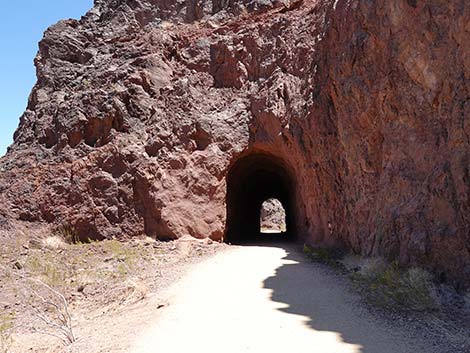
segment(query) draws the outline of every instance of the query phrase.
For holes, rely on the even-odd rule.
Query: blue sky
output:
[[[12,142],[12,138],[20,117],[26,107],[29,94],[36,80],[33,61],[38,49],[38,43],[47,27],[61,19],[72,18],[79,18],[87,12],[92,6],[94,0],[16,0],[14,1],[2,1],[0,16],[0,141],[0,157],[6,153],[6,149]]]

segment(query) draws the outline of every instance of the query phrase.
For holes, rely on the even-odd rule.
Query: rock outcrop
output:
[[[381,254],[407,265],[423,265],[435,271],[441,278],[468,288],[470,275],[470,6],[466,0],[284,0],[225,1],[95,0],[95,6],[80,20],[64,20],[46,30],[35,61],[38,79],[7,155],[0,161],[0,219],[16,218],[26,221],[40,221],[71,229],[83,238],[128,237],[144,233],[165,240],[187,235],[222,240],[227,233],[227,178],[238,159],[253,155],[274,157],[291,182],[285,193],[291,193],[290,209],[298,238],[317,245],[346,247],[365,255]]]
[[[276,199],[269,199],[263,203],[260,212],[260,228],[261,232],[274,232],[278,233],[287,231],[286,218],[286,214],[281,202]]]

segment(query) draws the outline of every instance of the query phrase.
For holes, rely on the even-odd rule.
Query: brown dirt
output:
[[[59,329],[47,327],[38,317],[36,310],[48,317],[53,318],[56,312],[42,302],[35,292],[49,300],[57,302],[57,296],[29,279],[40,280],[63,294],[67,300],[72,318],[73,329],[79,340],[69,349],[79,352],[124,352],[122,346],[124,341],[119,337],[125,330],[131,338],[134,331],[166,305],[163,295],[165,289],[180,278],[187,267],[224,248],[223,244],[186,238],[170,242],[161,242],[148,238],[137,238],[127,242],[111,240],[90,243],[68,244],[58,237],[50,235],[45,227],[17,224],[14,231],[0,231],[1,250],[0,255],[0,300],[1,310],[0,321],[13,316],[13,328],[7,331],[13,340],[12,353],[35,352],[61,352],[66,348],[57,338],[35,332],[39,330],[54,334],[60,334]]]
[[[427,352],[446,353],[467,352],[469,342],[465,334],[465,323],[432,313],[415,315],[374,309],[365,304],[344,275],[320,263],[311,263],[294,244],[266,244],[239,247],[186,237],[170,242],[161,242],[148,238],[135,238],[126,242],[111,240],[90,243],[68,244],[42,225],[15,223],[10,230],[0,232],[1,249],[0,304],[2,309],[0,321],[14,313],[13,328],[6,331],[14,339],[11,353],[101,353],[156,352],[181,352],[187,350],[217,352],[223,347],[228,352],[240,352],[249,349],[259,352],[266,350],[284,352],[289,349],[310,352],[312,347],[321,352]],[[47,299],[54,299],[49,292],[31,285],[29,278],[39,279],[63,293],[68,301],[77,342],[65,347],[57,338],[33,332],[39,329],[54,333],[59,331],[46,328],[37,318],[34,308],[50,318],[55,313],[44,306],[31,289],[37,290]]]
[[[152,353],[156,352],[177,353],[189,351],[215,353],[222,350],[229,353],[250,352],[284,352],[351,353],[408,353],[415,352],[438,353],[466,353],[470,347],[464,324],[453,326],[451,321],[444,322],[432,315],[411,316],[371,310],[350,286],[347,279],[326,266],[311,263],[293,243],[266,243],[249,246],[234,246],[197,264],[169,291],[170,305],[162,310],[161,314],[150,319],[145,328],[133,340],[128,352],[137,353]]]

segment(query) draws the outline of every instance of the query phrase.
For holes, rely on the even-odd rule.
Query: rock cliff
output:
[[[266,199],[274,196],[286,205],[289,226],[301,240],[318,245],[347,247],[365,255],[379,254],[408,265],[425,265],[442,277],[466,288],[470,285],[470,6],[466,0],[185,0],[95,0],[95,5],[81,20],[63,20],[46,31],[35,60],[38,79],[7,155],[0,160],[0,225],[11,219],[46,222],[70,229],[82,238],[130,237],[144,233],[165,240],[187,235],[221,240],[241,230],[240,225]]]
[[[285,211],[280,201],[276,199],[269,199],[263,203],[260,212],[260,231],[267,233],[279,233],[286,232],[287,229],[285,220],[286,216]]]

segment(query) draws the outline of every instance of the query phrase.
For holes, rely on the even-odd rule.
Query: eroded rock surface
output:
[[[276,199],[269,199],[262,204],[260,218],[260,228],[261,232],[285,232],[287,231],[285,210],[282,205],[280,201]]]
[[[470,7],[466,0],[378,0],[228,1],[96,0],[95,5],[80,21],[64,20],[46,30],[35,61],[38,79],[8,154],[0,161],[0,219],[16,218],[70,227],[82,237],[102,238],[128,237],[144,233],[163,240],[188,235],[222,240],[226,231],[226,180],[229,169],[240,158],[256,152],[278,157],[295,177],[296,232],[301,239],[319,245],[341,245],[366,255],[381,254],[409,265],[421,264],[460,285],[469,287],[470,271],[470,46]]]

